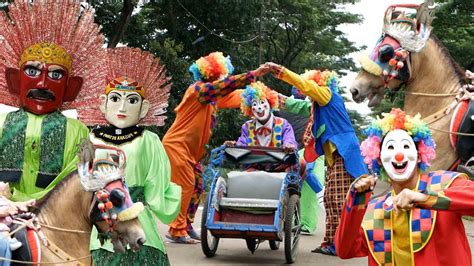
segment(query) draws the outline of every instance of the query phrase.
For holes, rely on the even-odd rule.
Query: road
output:
[[[219,245],[216,256],[212,258],[206,258],[202,252],[200,244],[192,245],[187,245],[165,242],[170,260],[171,265],[244,265],[253,264],[268,265],[285,264],[285,258],[282,244],[279,250],[275,251],[270,250],[268,242],[263,242],[253,255],[246,247],[245,240],[239,239],[221,239]],[[367,265],[367,258],[360,258],[345,260],[340,259],[337,257],[311,253],[310,250],[315,248],[322,241],[324,234],[324,216],[320,215],[316,232],[312,235],[302,235],[299,244],[298,254],[294,265],[323,265],[327,266],[334,265]],[[474,222],[465,220],[464,222],[471,248],[471,253],[474,253]],[[195,223],[196,228],[200,228],[202,208],[199,208]],[[159,229],[163,238],[167,230],[166,225],[160,225]],[[387,186],[378,186],[380,191]]]

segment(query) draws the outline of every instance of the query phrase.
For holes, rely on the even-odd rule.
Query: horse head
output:
[[[125,171],[126,159],[123,151],[112,146],[100,145],[93,145],[89,140],[85,140],[81,145],[79,156],[78,172],[83,189],[94,193],[89,213],[90,220],[95,224],[99,231],[99,237],[102,243],[107,238],[111,238],[112,243],[115,251],[124,252],[127,245],[137,251],[145,242],[145,236],[143,231],[137,218],[139,214],[145,208],[141,202],[133,203],[127,186],[125,182]]]
[[[407,82],[410,78],[411,71],[410,60],[411,62],[410,53],[418,53],[423,49],[430,35],[431,28],[432,10],[427,6],[431,3],[424,3],[420,5],[392,5],[385,11],[383,32],[370,56],[362,55],[358,58],[362,68],[353,82],[350,89],[353,100],[357,102],[361,102],[367,98],[369,99],[368,106],[371,107],[378,105],[383,98],[385,88],[398,90],[402,84]]]

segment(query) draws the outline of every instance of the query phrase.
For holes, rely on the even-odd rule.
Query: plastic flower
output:
[[[380,145],[381,141],[380,137],[376,136],[377,135],[373,135],[364,140],[361,144],[361,152],[364,157],[364,162],[370,167],[368,168],[372,168],[372,164],[371,166],[372,161],[377,160],[380,156]]]

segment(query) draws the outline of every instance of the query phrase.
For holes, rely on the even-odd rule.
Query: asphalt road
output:
[[[245,239],[221,239],[219,245],[216,256],[212,258],[206,258],[202,252],[200,244],[190,245],[186,245],[166,242],[165,235],[167,228],[165,225],[160,225],[159,229],[166,245],[171,265],[247,265],[251,264],[270,265],[285,264],[285,258],[282,243],[279,250],[274,251],[270,250],[268,242],[259,243],[261,244],[253,255],[246,247]],[[309,251],[319,245],[323,238],[324,234],[324,216],[320,215],[316,232],[312,235],[301,235],[297,257],[294,265],[323,265],[327,266],[334,265],[367,265],[367,258],[360,258],[345,260],[335,257],[312,253]],[[474,221],[464,221],[471,248],[471,253],[474,253]],[[195,228],[200,228],[202,208],[199,208],[195,223]],[[388,186],[384,185],[378,185],[377,193],[383,190]]]

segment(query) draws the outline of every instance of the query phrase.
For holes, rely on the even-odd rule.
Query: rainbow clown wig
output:
[[[364,161],[368,166],[375,173],[381,176],[382,180],[387,180],[388,177],[380,162],[380,150],[383,139],[387,133],[396,129],[400,129],[404,130],[412,137],[414,142],[417,147],[419,161],[418,166],[422,172],[426,172],[431,164],[431,162],[435,157],[435,144],[427,124],[420,119],[420,115],[418,114],[413,117],[405,114],[405,112],[397,108],[393,108],[390,113],[384,113],[382,119],[379,118],[370,125],[365,131],[365,134],[369,137],[361,143],[361,152],[364,157]]]
[[[273,111],[278,110],[278,93],[274,91],[267,87],[264,83],[258,81],[247,85],[241,96],[242,97],[241,102],[241,110],[244,115],[249,117],[253,116],[252,109],[252,102],[257,101],[262,99],[266,99],[269,103],[272,112]]]
[[[233,73],[234,69],[229,56],[225,57],[222,52],[213,52],[206,56],[202,57],[197,60],[189,67],[189,71],[192,73],[194,81],[214,81],[218,79],[226,77]]]
[[[337,74],[333,71],[323,70],[325,71],[315,70],[311,70],[307,71],[304,71],[306,72],[300,75],[306,79],[311,80],[312,80],[318,85],[322,87],[325,86],[329,88],[333,93],[339,93],[338,81]],[[292,88],[291,92],[294,97],[298,99],[302,99],[305,97],[304,96],[296,87],[292,87]]]

